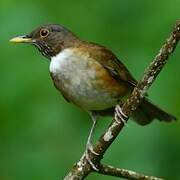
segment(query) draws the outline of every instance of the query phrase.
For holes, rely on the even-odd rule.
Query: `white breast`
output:
[[[69,97],[70,97],[71,101],[87,110],[91,110],[91,109],[95,110],[104,109],[108,107],[111,107],[114,103],[115,105],[115,100],[114,100],[110,98],[110,94],[104,91],[106,90],[102,89],[95,89],[94,86],[95,78],[97,78],[97,75],[95,69],[90,64],[93,60],[90,61],[90,57],[87,53],[83,52],[83,54],[73,49],[65,49],[57,55],[51,59],[50,67],[50,71],[58,80],[58,82],[55,82],[56,85],[61,92]],[[98,62],[93,61],[96,63]]]
[[[66,49],[54,57],[52,57],[50,65],[50,72],[57,76],[62,80],[65,79],[69,81],[72,86],[79,86],[82,80],[83,81],[87,81],[91,78],[95,78],[95,71],[92,69],[88,68],[88,55],[83,56],[83,60],[81,54],[74,53],[74,50],[70,49]]]
[[[55,56],[51,58],[50,68],[50,72],[54,74],[57,74],[61,71],[63,64],[67,63],[66,60],[70,58],[72,55],[72,51],[68,49],[65,49],[65,50],[61,52]]]

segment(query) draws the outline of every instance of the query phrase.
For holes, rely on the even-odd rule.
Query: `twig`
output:
[[[117,168],[107,165],[100,165],[100,169],[98,173],[106,175],[118,177],[132,180],[164,180],[161,178],[154,177],[152,176],[148,176],[141,174],[140,174],[136,172],[124,169],[121,169]]]
[[[136,87],[134,89],[131,95],[126,101],[123,105],[121,109],[119,105],[117,105],[115,113],[114,120],[106,131],[99,139],[93,148],[93,150],[99,154],[101,154],[99,156],[93,155],[95,154],[90,154],[90,158],[95,165],[100,169],[99,173],[102,173],[108,175],[114,175],[114,176],[119,172],[114,169],[113,168],[113,173],[109,170],[111,169],[112,170],[109,166],[105,166],[100,164],[101,159],[102,159],[104,154],[108,148],[113,142],[120,132],[124,126],[124,124],[121,119],[117,112],[120,110],[127,116],[126,122],[128,119],[136,109],[145,95],[148,89],[151,85],[166,63],[169,56],[173,52],[176,47],[176,46],[180,39],[180,21],[177,21],[177,22],[173,30],[170,35],[170,36],[166,41],[153,61],[144,73],[142,80],[140,80]],[[65,178],[65,180],[79,180],[83,179],[90,173],[94,171],[89,164],[85,156],[83,155],[81,159],[78,163],[76,163],[72,169]],[[146,179],[151,180],[151,177],[142,175],[139,174],[134,172],[132,176],[129,176],[131,175],[131,171],[126,170],[125,172],[129,174],[128,178],[127,175],[125,178],[133,179],[133,177],[137,176],[146,177]],[[108,168],[108,169],[110,173],[109,174],[104,172],[102,168],[104,167]],[[118,121],[122,123],[117,123]]]

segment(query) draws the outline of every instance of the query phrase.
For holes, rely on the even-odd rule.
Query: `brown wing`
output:
[[[89,48],[90,56],[98,61],[109,73],[112,76],[116,79],[121,83],[123,83],[127,86],[132,89],[136,86],[137,82],[132,76],[128,70],[123,63],[119,61],[117,57],[109,50],[106,48],[102,46],[96,45],[98,44],[90,43],[92,44],[88,44]]]

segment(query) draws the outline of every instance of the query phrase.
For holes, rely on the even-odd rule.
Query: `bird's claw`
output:
[[[93,154],[98,156],[99,154],[98,153],[94,151],[92,144],[88,142],[86,146],[86,151],[88,151],[88,150]]]
[[[128,116],[122,112],[122,108],[118,105],[115,109],[115,120],[118,124],[123,123],[125,125],[126,125]],[[119,119],[120,117],[120,121]]]
[[[93,170],[98,171],[100,170],[96,167],[96,166],[92,161],[90,158],[89,153],[90,152],[95,155],[98,156],[99,154],[93,150],[93,147],[91,143],[87,143],[86,147],[85,156],[88,162],[91,166]]]

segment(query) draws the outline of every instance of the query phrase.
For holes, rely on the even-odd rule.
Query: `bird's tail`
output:
[[[174,116],[164,111],[155,105],[150,102],[149,101],[146,97],[141,103],[135,112],[134,111],[133,118],[138,124],[142,125],[146,125],[150,123],[155,119],[158,119],[160,121],[171,122],[175,120],[178,120]]]

